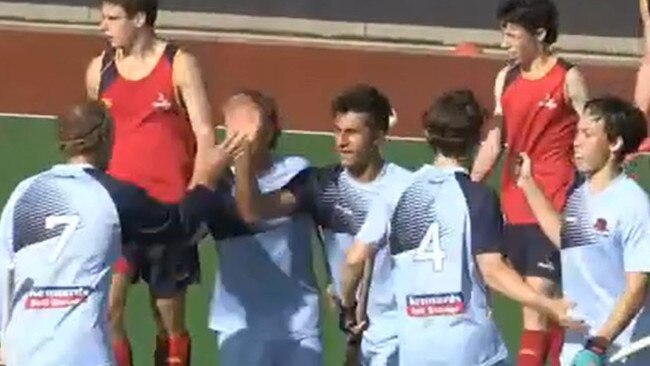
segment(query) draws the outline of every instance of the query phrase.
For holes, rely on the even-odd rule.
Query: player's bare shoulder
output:
[[[508,85],[519,75],[521,68],[519,64],[512,62],[507,62],[500,70],[497,74],[495,81],[495,95],[500,96]]]
[[[85,80],[87,97],[94,100],[98,98],[101,76],[102,62],[105,52],[102,52],[101,54],[93,58],[89,63],[86,70]]]
[[[173,59],[173,68],[172,72],[175,85],[181,87],[191,85],[196,81],[201,81],[201,69],[197,58],[189,52],[181,48],[179,48],[176,52]]]

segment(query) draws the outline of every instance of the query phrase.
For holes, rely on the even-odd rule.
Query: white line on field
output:
[[[0,112],[0,117],[14,118],[35,119],[44,119],[51,120],[57,117],[53,115],[39,114],[13,113],[6,113]],[[321,131],[295,130],[291,129],[284,129],[283,133],[294,135],[304,135],[327,136],[333,136],[333,132]],[[387,139],[394,141],[420,142],[424,142],[426,140],[420,137],[398,136],[388,136]],[[223,127],[219,125],[218,129],[223,129]]]

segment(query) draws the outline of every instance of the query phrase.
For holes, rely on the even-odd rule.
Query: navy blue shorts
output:
[[[145,246],[133,244],[125,244],[123,248],[123,255],[115,265],[113,269],[115,273],[130,275],[132,283],[136,283],[141,279],[147,283],[153,296],[157,298],[171,298],[186,290],[189,286],[200,282],[200,263],[197,245],[184,244],[164,245],[153,245]]]
[[[561,270],[560,251],[548,238],[537,224],[522,224],[516,225],[508,224],[505,228],[505,244],[506,256],[520,275],[527,277],[539,277],[549,279],[556,283],[560,282]]]

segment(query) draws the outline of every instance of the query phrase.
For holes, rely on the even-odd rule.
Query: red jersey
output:
[[[114,61],[114,50],[107,50],[103,59],[99,96],[109,110],[114,122],[114,145],[108,173],[118,179],[130,182],[143,188],[153,197],[164,202],[177,202],[182,198],[193,171],[194,158],[196,151],[196,141],[187,114],[182,106],[178,104],[172,77],[173,60],[178,48],[168,44],[153,70],[144,78],[137,80],[129,80],[120,76]]]
[[[576,131],[578,116],[565,93],[566,75],[572,66],[560,58],[554,67],[540,79],[530,80],[521,77],[520,67],[514,67],[507,72],[500,101],[503,114],[505,134],[507,144],[506,155],[502,172],[501,203],[507,222],[511,224],[528,224],[537,222],[522,191],[517,186],[513,171],[518,155],[523,152],[528,154],[532,163],[533,176],[543,192],[551,201],[556,210],[560,211],[564,206],[567,191],[572,183],[575,174],[572,161],[573,155],[573,142]]]

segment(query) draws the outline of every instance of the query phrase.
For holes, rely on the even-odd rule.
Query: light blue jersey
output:
[[[425,166],[413,174],[412,183],[405,189],[395,208],[379,200],[374,203],[366,223],[357,237],[361,242],[383,246],[387,238],[394,262],[393,279],[398,308],[399,361],[401,365],[417,366],[421,365],[482,366],[499,364],[507,358],[507,351],[491,314],[489,294],[482,279],[474,257],[484,253],[500,253],[503,224],[497,198],[488,188],[472,182],[466,173],[459,168],[439,168]]]
[[[211,305],[209,327],[225,336],[230,336],[240,332],[245,339],[270,340],[285,339],[296,339],[319,336],[319,291],[313,271],[311,243],[315,230],[312,219],[305,213],[261,222],[253,228],[258,234],[228,238],[217,242],[219,263]],[[257,179],[262,193],[278,190],[309,165],[305,159],[297,157],[284,157],[275,159],[272,167]]]
[[[565,297],[576,304],[574,316],[585,320],[589,328],[588,335],[572,331],[567,331],[562,356],[563,363],[568,364],[576,352],[580,350],[589,336],[593,336],[603,325],[611,314],[615,304],[625,289],[625,272],[650,272],[650,207],[646,193],[631,179],[621,174],[604,190],[596,194],[590,193],[588,183],[579,183],[569,196],[563,216],[561,241],[562,285]],[[650,334],[650,316],[647,296],[644,308],[632,321],[628,327],[613,341],[612,351]],[[630,358],[625,365],[650,365],[650,351],[643,351]]]
[[[303,210],[312,214],[323,231],[327,258],[336,292],[340,291],[340,275],[346,251],[352,245],[355,236],[364,223],[371,204],[378,197],[382,197],[391,205],[396,205],[398,197],[410,180],[411,172],[392,163],[386,163],[379,174],[372,182],[362,183],[350,176],[348,172],[339,165],[322,168],[314,168],[305,172],[291,183],[287,188],[293,191],[303,204]],[[371,286],[369,292],[367,313],[370,320],[370,326],[364,333],[363,353],[365,359],[367,353],[373,351],[368,348],[386,341],[394,340],[396,336],[395,324],[396,304],[391,281],[391,260],[388,250],[385,248],[380,250],[376,254]]]
[[[88,165],[58,165],[47,171],[21,182],[11,195],[0,217],[0,271],[3,287],[0,299],[4,303],[8,299],[7,278],[8,268],[11,264],[15,270],[14,280],[8,287],[13,287],[11,306],[0,315],[8,324],[1,343],[9,365],[36,366],[113,365],[107,324],[107,299],[112,264],[120,255],[121,244],[139,240],[142,244],[185,239],[197,230],[200,224],[199,211],[180,213],[176,206],[165,206],[152,201],[141,189],[118,182]],[[200,202],[207,192],[203,192],[201,197],[191,195]]]

